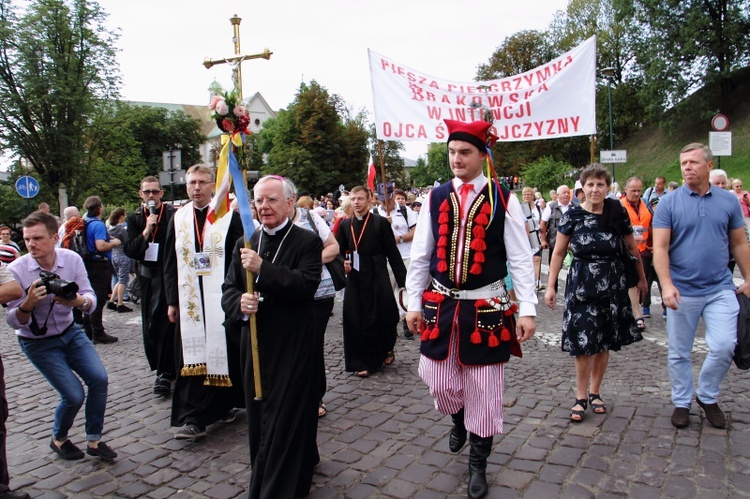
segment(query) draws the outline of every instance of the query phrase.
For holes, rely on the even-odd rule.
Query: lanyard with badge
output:
[[[358,252],[358,247],[361,240],[363,236],[368,222],[371,214],[369,211],[365,220],[362,229],[360,233],[359,238],[356,237],[354,231],[354,221],[352,220],[350,227],[352,239],[355,249],[352,255],[352,269],[359,271],[360,269],[360,260]]]
[[[158,258],[159,244],[155,242],[157,232],[158,232],[160,220],[161,220],[164,209],[164,205],[162,202],[157,220],[157,224],[151,234],[151,240],[148,244],[144,257],[144,261],[156,262]],[[145,212],[146,208],[144,208],[144,215],[147,219],[147,216]]]
[[[196,240],[198,244],[198,250],[194,255],[194,268],[197,276],[205,276],[211,274],[211,253],[203,251],[203,242],[204,238],[203,231],[199,229],[195,207],[193,217]],[[205,229],[205,221],[204,225],[203,229]]]

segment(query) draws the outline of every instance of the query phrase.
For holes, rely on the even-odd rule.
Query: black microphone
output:
[[[156,204],[154,200],[149,200],[148,203],[149,210],[152,215],[156,214],[155,204]]]

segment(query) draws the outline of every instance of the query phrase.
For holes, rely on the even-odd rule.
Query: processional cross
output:
[[[232,79],[238,102],[243,100],[242,88],[241,63],[247,60],[263,58],[269,60],[272,53],[267,47],[262,53],[241,56],[239,27],[241,20],[236,14],[229,20],[233,27],[233,34],[234,56],[220,59],[205,58],[203,65],[208,69],[217,64],[229,64],[233,71]],[[255,393],[255,400],[259,401],[263,399],[261,382],[259,354],[257,336],[256,316],[254,314],[249,317],[250,326],[251,352],[253,364],[253,369]],[[247,292],[252,294],[254,290],[254,277],[250,271],[246,271]],[[245,248],[251,248],[248,236],[245,237]],[[247,185],[247,173],[245,169],[242,172],[245,185]]]

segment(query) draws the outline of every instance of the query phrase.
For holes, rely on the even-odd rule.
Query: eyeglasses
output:
[[[186,185],[193,187],[195,186],[202,187],[205,185],[208,185],[214,183],[209,181],[196,180],[192,180],[185,183],[188,184]]]
[[[163,192],[160,190],[142,190],[141,192],[146,195],[156,195],[161,192]]]

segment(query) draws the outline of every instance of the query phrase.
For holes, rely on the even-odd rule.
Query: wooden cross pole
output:
[[[240,44],[240,33],[239,28],[241,20],[236,14],[229,20],[233,27],[233,34],[234,56],[215,60],[205,57],[203,65],[208,69],[217,64],[229,64],[233,71],[232,79],[239,103],[243,99],[242,87],[241,64],[246,60],[256,59],[260,58],[269,60],[272,53],[267,47],[262,53],[247,55],[241,55]],[[255,313],[249,316],[251,348],[255,393],[255,401],[263,400],[262,386],[261,381],[256,318]],[[254,294],[254,276],[248,269],[246,273],[247,293]],[[247,186],[247,171],[243,168],[242,173],[245,186]],[[244,248],[251,249],[250,240],[245,238]]]

